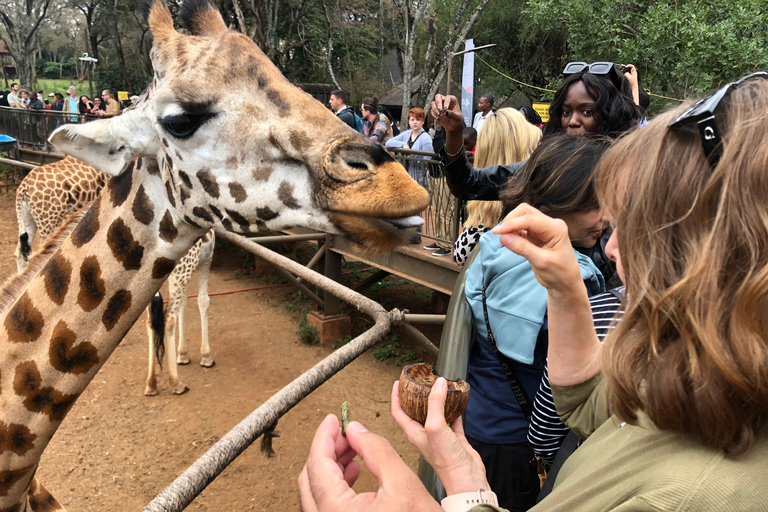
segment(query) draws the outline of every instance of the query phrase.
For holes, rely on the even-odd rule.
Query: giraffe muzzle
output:
[[[394,226],[399,229],[403,229],[414,228],[418,227],[424,224],[424,221],[421,217],[414,215],[405,217],[397,218],[381,218],[379,219],[390,224]]]

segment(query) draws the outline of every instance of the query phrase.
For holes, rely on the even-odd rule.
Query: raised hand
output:
[[[445,96],[437,94],[434,100],[431,104],[431,115],[445,128],[447,132],[456,131],[461,132],[465,126],[463,114],[462,114],[459,101],[456,97],[451,95]]]
[[[485,475],[485,468],[479,455],[469,444],[464,435],[463,426],[461,417],[457,418],[450,426],[445,423],[444,412],[447,390],[447,381],[442,377],[437,379],[429,396],[427,419],[424,426],[408,417],[399,404],[399,381],[394,383],[391,399],[391,408],[394,419],[403,430],[408,440],[425,460],[432,466],[445,488],[448,495],[466,492],[474,492],[480,489],[491,490]]]
[[[442,512],[442,508],[429,494],[414,473],[402,460],[390,443],[382,437],[369,432],[360,423],[352,422],[347,427],[347,437],[342,437],[337,417],[329,414],[318,428],[314,437],[308,460],[298,480],[302,510],[306,512],[403,512],[417,510],[428,512]],[[377,491],[357,494],[351,487],[359,476],[359,463],[353,459],[356,455],[360,456],[373,476],[377,478],[380,487]]]

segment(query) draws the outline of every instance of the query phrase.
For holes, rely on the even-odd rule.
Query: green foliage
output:
[[[294,312],[304,310],[303,305],[307,298],[301,291],[298,291],[292,299],[284,304],[285,309],[289,311]]]
[[[308,345],[313,345],[319,343],[319,335],[317,330],[315,327],[308,324],[306,318],[306,310],[303,310],[303,316],[299,323],[297,334],[301,342]]]
[[[369,290],[372,292],[384,289],[395,286],[399,286],[404,285],[409,283],[409,281],[402,279],[393,280],[385,279],[370,286]]]
[[[405,364],[412,362],[423,362],[421,358],[417,357],[414,351],[402,349],[398,341],[398,336],[394,334],[391,338],[391,342],[383,347],[373,351],[373,356],[379,361],[386,361],[393,359],[396,366],[402,366]]]
[[[353,339],[351,335],[349,335],[342,339],[338,339],[332,344],[332,348],[339,348],[347,344]]]

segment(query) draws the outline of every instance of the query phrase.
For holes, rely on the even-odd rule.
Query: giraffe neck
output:
[[[165,191],[156,165],[132,169],[133,165],[111,181],[78,225],[40,272],[0,316],[0,511],[20,509],[25,500],[32,476],[44,449],[69,410],[142,312],[177,262],[205,231],[181,222]]]

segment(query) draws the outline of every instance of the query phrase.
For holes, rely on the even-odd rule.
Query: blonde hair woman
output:
[[[496,165],[508,165],[527,159],[538,145],[542,136],[541,130],[527,122],[526,118],[518,111],[512,108],[503,108],[488,116],[478,134],[474,164],[478,169]],[[467,215],[462,232],[454,245],[453,259],[457,264],[463,265],[478,241],[481,235],[496,225],[501,220],[502,206],[501,201],[467,201]]]

